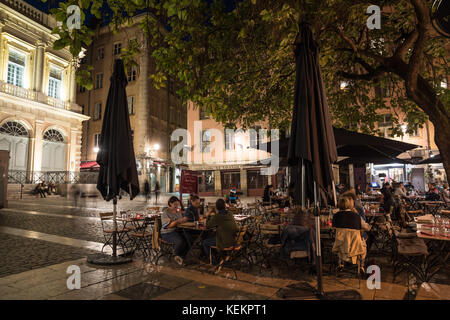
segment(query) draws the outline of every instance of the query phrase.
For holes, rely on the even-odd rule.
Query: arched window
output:
[[[61,133],[57,130],[53,129],[49,129],[44,133],[44,137],[42,138],[46,141],[55,142],[64,142],[64,138]]]
[[[13,136],[23,137],[27,137],[28,135],[28,131],[23,125],[18,122],[14,121],[6,121],[0,128],[0,133],[1,133]]]

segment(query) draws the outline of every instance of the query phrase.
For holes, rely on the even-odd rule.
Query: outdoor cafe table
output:
[[[194,222],[186,222],[177,225],[177,228],[182,229],[184,235],[189,246],[189,249],[186,255],[187,258],[190,252],[191,252],[193,247],[196,246],[201,248],[202,237],[204,233],[205,233],[214,229],[212,228],[207,228],[205,224],[203,223],[199,223],[198,225]],[[198,236],[195,237],[192,243],[189,242],[190,237],[187,234],[188,231],[197,231],[199,232]]]
[[[432,276],[441,270],[445,269],[450,253],[450,232],[445,232],[445,229],[450,230],[450,224],[443,224],[441,219],[441,222],[437,222],[417,223],[417,237],[424,240],[428,248],[429,255],[426,259],[425,267],[426,267],[425,271],[427,275],[427,279],[431,279]]]
[[[368,220],[368,222],[371,226],[376,220],[376,218],[380,217],[383,217],[388,213],[384,212],[369,212],[365,213],[365,215]]]
[[[428,212],[434,215],[435,214],[441,209],[445,207],[446,205],[447,204],[443,201],[417,201],[417,204],[426,212]]]
[[[242,215],[236,214],[238,215],[234,215],[234,218],[236,222],[242,224],[240,225],[244,225],[250,221],[253,217],[254,216],[248,215]]]

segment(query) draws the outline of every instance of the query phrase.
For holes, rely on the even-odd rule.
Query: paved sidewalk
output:
[[[100,267],[87,264],[83,258],[0,278],[0,299],[24,299],[91,300],[95,299],[118,300],[130,299],[137,300],[149,299],[162,300],[238,300],[247,299],[252,300],[281,299],[278,295],[279,290],[289,285],[299,283],[294,280],[265,277],[259,277],[238,271],[238,280],[231,279],[232,273],[225,269],[218,275],[171,265],[156,266],[138,261],[133,262],[127,265],[107,267]],[[358,291],[364,300],[400,300],[405,298],[406,290],[405,286],[382,282],[380,290],[369,290],[362,280],[360,288],[356,279],[336,279],[326,276],[324,280],[324,288],[325,292],[353,289]],[[450,286],[434,284],[424,284],[418,291],[416,300],[422,300],[450,299]],[[72,265],[79,266],[81,271],[81,289],[71,290],[67,288],[67,268]],[[314,286],[315,279],[307,282]]]

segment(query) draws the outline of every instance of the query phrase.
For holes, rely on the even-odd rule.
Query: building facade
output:
[[[176,192],[180,177],[180,171],[171,160],[170,151],[173,144],[170,141],[170,136],[175,129],[186,128],[186,105],[176,96],[176,84],[169,78],[167,88],[155,89],[149,77],[155,71],[156,65],[147,46],[147,40],[138,25],[140,15],[135,18],[136,24],[124,27],[115,35],[108,26],[98,28],[92,43],[86,51],[84,62],[94,67],[92,73],[94,86],[91,91],[79,86],[77,90],[77,102],[91,119],[83,124],[82,161],[95,161],[98,150],[98,140],[100,135],[109,87],[115,59],[119,59],[131,41],[137,41],[141,52],[134,58],[139,66],[127,69],[128,84],[126,88],[128,99],[128,105],[139,178],[141,185],[146,180],[150,181],[152,191],[158,181],[162,192]]]
[[[73,58],[67,49],[57,51],[53,50],[53,44],[58,38],[50,32],[57,25],[53,18],[20,0],[0,0],[0,150],[8,150],[10,154],[9,170],[12,179],[33,183],[45,179],[45,172],[78,172],[81,158],[81,144],[82,122],[89,118],[81,114],[81,107],[76,104],[76,92],[75,73],[78,60]]]
[[[267,129],[267,124],[258,122],[252,129],[255,131],[234,129],[228,132],[224,126],[213,119],[191,102],[188,102],[188,110],[189,154],[188,159],[189,169],[197,172],[199,193],[202,196],[221,196],[229,193],[231,188],[235,188],[245,196],[251,196],[258,197],[262,196],[265,186],[269,184],[283,188],[285,184],[285,168],[280,167],[270,172],[264,172],[260,170],[269,167],[271,163],[264,161],[272,156],[268,152],[252,147],[270,140],[269,135],[260,130]]]
[[[340,174],[338,180],[354,188],[358,181],[363,181],[366,183],[375,182],[379,185],[387,181],[415,181],[416,188],[423,191],[426,189],[426,183],[431,182],[441,183],[448,180],[442,164],[435,164],[421,165],[417,163],[423,160],[435,156],[439,154],[439,150],[434,140],[434,125],[428,120],[413,133],[406,133],[407,123],[407,115],[400,110],[394,110],[390,105],[390,99],[396,94],[389,88],[376,87],[370,95],[383,98],[387,107],[386,109],[376,111],[384,118],[376,124],[376,128],[379,132],[379,136],[404,142],[417,145],[419,147],[409,151],[398,156],[398,158],[407,160],[414,164],[403,164],[399,163],[385,164],[347,165],[349,166],[339,167]],[[392,114],[396,114],[404,132],[404,136],[393,136],[392,131],[394,124]],[[443,79],[440,85],[443,89],[448,89],[448,79]],[[345,85],[341,84],[341,89],[345,90]]]

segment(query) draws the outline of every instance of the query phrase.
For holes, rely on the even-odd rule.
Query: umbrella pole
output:
[[[114,226],[113,235],[113,257],[116,257],[117,255],[117,223],[116,219],[117,207],[117,199],[118,198],[114,197],[113,202],[113,222]]]
[[[301,172],[301,202],[302,208],[305,208],[305,170],[304,161],[302,157]]]
[[[317,280],[317,295],[320,297],[324,295],[322,283],[322,262],[321,253],[320,230],[320,213],[317,196],[317,188],[315,180],[314,183],[314,214],[315,218],[316,240],[316,258]]]

